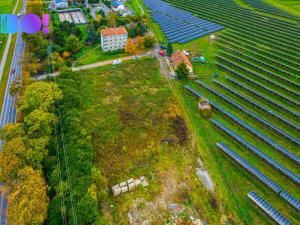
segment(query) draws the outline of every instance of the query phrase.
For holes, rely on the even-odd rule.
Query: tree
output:
[[[170,57],[173,53],[173,48],[172,43],[168,42],[167,49],[167,55]]]
[[[155,42],[156,41],[154,36],[150,35],[146,35],[144,38],[144,44],[145,48],[152,48]]]
[[[175,71],[178,78],[178,79],[182,80],[186,80],[188,78],[189,72],[189,71],[185,63],[183,62],[181,63],[180,63],[178,67],[177,67]]]
[[[9,203],[8,212],[8,224],[22,224],[24,225],[43,224],[46,218],[47,214],[48,203],[47,192],[46,194],[47,188],[46,183],[40,173],[36,171],[31,167],[26,167],[18,172],[18,180],[12,186],[11,192],[8,199]]]
[[[116,27],[118,18],[118,15],[114,12],[110,12],[108,15],[108,26],[111,27]]]
[[[125,47],[125,52],[131,54],[135,54],[137,50],[136,46],[133,42],[132,39],[128,39],[127,43]]]
[[[79,38],[74,35],[69,35],[71,36],[67,37],[65,45],[67,50],[70,52],[75,53],[79,51],[82,47],[82,43],[79,39]]]
[[[60,100],[62,97],[62,93],[61,91],[55,83],[49,82],[34,82],[27,87],[23,95],[20,99],[19,104],[19,110],[27,114],[37,109],[41,109],[45,111],[50,111],[48,110],[52,109],[53,105],[56,100]]]
[[[144,37],[137,37],[136,40],[136,48],[139,50],[143,50],[145,48],[144,41]]]

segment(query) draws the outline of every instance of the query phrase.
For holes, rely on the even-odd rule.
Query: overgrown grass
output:
[[[102,172],[105,177],[105,185],[109,187],[133,177],[146,176],[149,182],[149,186],[144,188],[140,187],[131,193],[116,197],[113,197],[102,188],[98,188],[98,198],[104,215],[111,223],[120,224],[128,224],[127,214],[136,199],[140,198],[152,203],[167,197],[166,204],[175,203],[185,205],[193,210],[195,215],[207,221],[211,224],[219,224],[221,216],[229,213],[227,207],[223,206],[222,200],[228,196],[218,190],[216,195],[210,195],[196,178],[195,173],[196,160],[199,155],[198,145],[193,142],[194,135],[189,131],[184,135],[187,140],[181,143],[179,141],[182,136],[178,129],[182,131],[186,127],[174,128],[178,118],[183,118],[182,108],[177,102],[168,83],[160,74],[158,63],[154,59],[146,58],[139,61],[129,61],[117,66],[107,66],[91,70],[79,72],[78,76],[84,87],[82,91],[87,97],[85,101],[86,107],[81,113],[81,122],[92,138],[93,145],[97,153],[95,164]],[[148,212],[149,217],[157,214],[157,224],[163,224],[168,218],[169,214],[165,212],[165,208],[154,212]],[[172,143],[168,144],[163,143],[163,138],[169,138]],[[216,199],[217,206],[213,207],[212,199]],[[220,180],[216,180],[218,189]],[[211,163],[206,165],[211,168]],[[170,184],[174,182],[175,186]],[[213,177],[217,176],[212,173]],[[230,213],[235,214],[232,210]]]

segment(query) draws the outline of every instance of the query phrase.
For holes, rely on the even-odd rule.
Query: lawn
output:
[[[216,61],[215,56],[218,52],[219,50],[217,44],[216,46],[216,41],[212,41],[210,38],[210,35],[208,35],[192,41],[182,45],[183,44],[174,44],[173,47],[174,51],[179,49],[180,50],[188,50],[192,53],[189,57],[190,60],[193,65],[194,73],[200,77],[206,77],[211,76],[215,73],[219,71],[215,64]],[[200,57],[198,56],[202,55],[206,58],[207,62],[206,64],[203,64],[199,62],[192,62],[192,57]],[[216,36],[221,35],[222,31],[219,32],[214,34]]]
[[[90,64],[103,61],[112,60],[110,59],[115,59],[126,56],[127,54],[122,52],[118,52],[104,53],[101,48],[100,44],[93,44],[95,45],[88,46],[84,46],[79,53],[78,52],[75,56],[77,59],[75,63],[75,66],[87,65]]]
[[[209,224],[219,224],[220,219],[230,217],[236,220],[235,212],[222,202],[228,190],[220,187],[218,182],[216,193],[212,194],[206,191],[195,175],[195,169],[196,161],[199,155],[198,145],[193,134],[183,122],[184,113],[167,81],[160,75],[158,63],[154,59],[146,58],[138,62],[130,61],[117,66],[108,66],[86,71],[78,72],[78,78],[84,88],[81,90],[85,97],[85,107],[80,112],[81,117],[80,122],[87,132],[91,135],[93,146],[97,153],[95,163],[105,177],[105,185],[109,187],[130,178],[137,178],[144,175],[148,180],[149,186],[144,188],[140,187],[133,192],[116,197],[112,197],[108,190],[98,189],[98,198],[102,213],[110,224],[128,224],[127,213],[135,209],[135,219],[141,218],[148,219],[154,224],[165,224],[170,217],[168,205],[172,203],[177,203],[186,210],[186,214],[195,216],[209,222]],[[205,152],[200,147],[201,155]],[[208,163],[206,167],[210,167],[212,163]],[[162,140],[169,140],[165,144]],[[137,203],[137,208],[133,207]],[[153,208],[149,207],[149,203]]]

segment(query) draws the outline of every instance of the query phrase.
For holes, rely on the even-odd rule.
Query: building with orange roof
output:
[[[171,57],[171,62],[173,63],[175,70],[183,61],[189,70],[191,74],[193,71],[193,66],[189,59],[188,58],[182,51],[178,50],[174,52]]]
[[[193,67],[191,63],[187,57],[182,51],[178,50],[174,52],[171,57],[171,61],[174,66],[175,70],[183,61],[185,63],[191,74],[193,71]]]
[[[127,30],[123,27],[115,27],[117,28],[112,28],[102,29],[101,32],[101,45],[103,52],[106,52],[119,50],[124,49],[126,44],[128,40],[128,34]]]

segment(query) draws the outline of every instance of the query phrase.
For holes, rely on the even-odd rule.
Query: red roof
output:
[[[127,30],[123,27],[119,27],[115,28],[111,28],[103,29],[101,31],[101,35],[105,36],[120,35],[128,34]]]
[[[192,64],[191,63],[185,54],[181,51],[178,50],[174,52],[171,57],[171,60],[175,66],[176,67],[182,63],[183,62],[189,66],[192,67]]]

